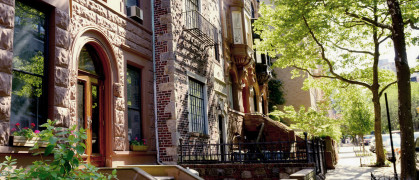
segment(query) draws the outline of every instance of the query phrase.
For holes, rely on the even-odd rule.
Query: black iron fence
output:
[[[252,142],[228,144],[212,144],[200,142],[189,142],[185,143],[180,140],[179,164],[220,164],[233,163],[237,164],[256,163],[314,163],[316,167],[316,173],[326,174],[325,147],[325,142],[319,138],[316,138],[312,140],[308,140],[307,139],[300,141],[288,141],[266,142]]]
[[[213,24],[212,24],[206,19],[197,11],[194,10],[192,11],[183,12],[184,24],[184,30],[189,32],[196,38],[200,40],[203,44],[208,45],[214,45],[218,43],[218,35],[217,30]]]

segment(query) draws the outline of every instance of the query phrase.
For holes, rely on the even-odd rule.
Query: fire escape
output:
[[[186,33],[187,32],[200,42],[205,47],[218,45],[218,35],[217,30],[213,24],[212,24],[199,13],[199,12],[195,10],[191,10],[183,13],[183,15],[185,22],[183,29]]]

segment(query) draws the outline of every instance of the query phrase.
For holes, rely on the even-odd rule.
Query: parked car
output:
[[[369,145],[371,141],[374,136],[375,135],[366,135],[363,137],[364,141],[363,139],[364,145]]]
[[[390,135],[388,134],[382,134],[383,146],[386,152],[386,154],[385,154],[387,159],[391,159],[392,155],[391,148]],[[400,135],[398,134],[392,134],[393,140],[393,146],[395,154],[396,160],[399,159],[401,151],[400,146],[401,148],[401,142]],[[373,137],[370,143],[370,151],[375,153],[376,147],[375,149],[376,145],[375,137]]]

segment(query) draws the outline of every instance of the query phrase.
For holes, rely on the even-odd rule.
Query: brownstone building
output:
[[[258,37],[253,34],[251,23],[257,16],[258,0],[162,0],[148,1],[126,0],[75,0],[65,1],[43,0],[0,0],[0,156],[12,155],[18,159],[18,164],[28,164],[39,157],[33,157],[28,147],[12,146],[10,137],[18,122],[22,128],[34,123],[36,129],[48,119],[56,120],[59,127],[77,126],[88,130],[87,149],[84,156],[86,160],[98,166],[116,167],[120,165],[165,163],[177,164],[180,143],[231,143],[239,140],[256,141],[258,133],[263,131],[261,141],[271,141],[295,139],[293,132],[281,124],[266,117],[268,104],[267,82],[270,78],[270,58],[253,48],[253,43]],[[134,152],[129,149],[129,142],[136,138],[145,139],[148,145],[147,152]]]
[[[0,156],[10,155],[18,159],[19,164],[28,164],[36,158],[31,155],[28,147],[12,147],[8,140],[17,122],[24,128],[34,123],[36,129],[48,119],[57,120],[56,126],[65,127],[75,126],[88,130],[87,148],[84,157],[93,164],[100,166],[114,166],[128,164],[155,163],[153,97],[153,73],[151,15],[150,1],[96,0],[73,0],[69,1],[39,0],[34,1],[24,0],[1,0],[0,5],[0,141]],[[129,141],[135,138],[145,138],[149,144],[148,152],[129,152]],[[135,12],[130,12],[133,6]]]

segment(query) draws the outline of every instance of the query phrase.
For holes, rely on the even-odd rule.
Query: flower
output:
[[[34,133],[37,134],[41,132],[39,130],[35,130]]]
[[[12,128],[11,131],[12,132],[16,131],[16,128]]]
[[[143,145],[146,145],[146,139],[142,139],[143,143]]]
[[[31,127],[35,127],[35,124],[33,123],[31,123]]]
[[[138,139],[138,137],[135,137],[136,142]]]
[[[18,123],[14,124],[18,127],[20,126],[20,123]]]
[[[28,127],[24,127],[23,129],[30,129]]]

